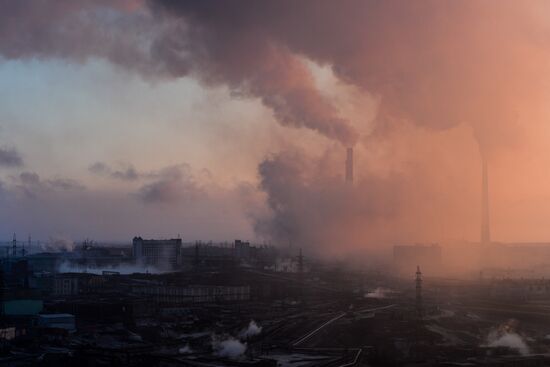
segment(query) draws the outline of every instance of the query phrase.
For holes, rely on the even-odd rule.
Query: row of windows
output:
[[[184,288],[176,287],[137,287],[133,289],[135,293],[151,295],[164,295],[187,296],[236,296],[250,293],[250,290],[248,286],[243,286],[239,287],[188,287]]]
[[[157,295],[155,298],[157,302],[164,303],[180,304],[187,303],[209,302],[222,301],[246,301],[250,299],[249,294],[242,294],[238,295],[220,295],[216,296],[212,295],[194,296],[186,296],[164,295]]]

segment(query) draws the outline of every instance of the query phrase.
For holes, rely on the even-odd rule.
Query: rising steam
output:
[[[259,335],[262,331],[262,327],[257,325],[257,323],[253,320],[251,320],[248,326],[239,333],[239,337],[242,339],[245,339],[253,337]]]
[[[42,244],[42,250],[48,252],[73,251],[75,247],[75,243],[69,236],[61,234],[56,234],[58,235],[51,236],[48,241]]]
[[[212,346],[216,355],[222,357],[236,359],[242,356],[245,352],[247,348],[247,344],[240,341],[232,337],[228,337],[225,339],[221,340],[214,336],[213,335],[212,342]]]
[[[514,320],[509,320],[509,321],[501,325],[497,329],[491,330],[487,338],[487,345],[490,347],[507,347],[517,352],[522,355],[527,355],[530,353],[530,349],[524,339],[520,334],[516,332],[517,322]]]

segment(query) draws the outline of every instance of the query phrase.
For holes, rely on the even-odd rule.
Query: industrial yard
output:
[[[150,241],[149,245],[165,254],[164,243],[169,244],[176,255],[169,259],[148,251],[144,258],[132,256],[140,247],[116,251],[84,244],[71,252],[43,253],[22,253],[17,241],[10,248],[10,256],[3,258],[2,347],[0,362],[15,366],[60,364],[94,366],[114,365],[147,366],[431,366],[447,365],[542,366],[550,362],[550,332],[546,327],[550,313],[550,284],[543,279],[505,278],[475,279],[449,279],[423,273],[420,266],[413,268],[409,277],[395,276],[396,272],[362,269],[310,259],[301,252],[291,253],[238,241],[231,246],[197,244],[185,247],[178,241]],[[45,256],[63,265],[52,271],[45,270]],[[433,260],[433,255],[420,248],[416,261]],[[396,264],[402,264],[398,253]],[[274,265],[285,262],[284,268]]]

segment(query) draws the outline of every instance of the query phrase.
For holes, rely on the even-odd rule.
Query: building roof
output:
[[[71,314],[61,313],[57,314],[40,314],[39,317],[44,318],[52,318],[50,319],[57,318],[67,318],[69,317],[74,318],[75,316]]]

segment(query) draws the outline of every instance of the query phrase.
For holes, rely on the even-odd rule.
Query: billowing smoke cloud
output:
[[[519,3],[514,1],[429,1],[425,2],[348,0],[336,2],[329,0],[314,1],[271,0],[259,2],[245,0],[223,1],[180,1],[160,0],[145,2],[134,0],[102,1],[34,1],[25,0],[0,4],[0,54],[7,58],[58,57],[80,61],[92,57],[103,57],[114,63],[150,76],[168,77],[195,76],[208,85],[226,84],[237,94],[259,98],[283,124],[307,127],[351,146],[358,137],[350,122],[339,116],[338,109],[318,91],[304,58],[330,66],[340,79],[380,97],[379,130],[383,130],[401,119],[410,120],[424,127],[443,129],[464,122],[472,125],[476,136],[485,147],[515,137],[520,119],[531,117],[529,111],[537,111],[548,95],[540,76],[546,74],[548,61],[547,23],[542,15],[549,9],[546,2]]]
[[[106,163],[100,162],[96,162],[88,167],[89,171],[95,174],[118,180],[127,181],[147,181],[138,190],[134,195],[145,203],[149,204],[160,203],[172,203],[197,199],[204,196],[205,192],[194,176],[190,166],[186,164],[182,164],[166,167],[158,171],[148,172],[139,172],[133,165],[129,165],[125,168],[120,170],[114,169]]]
[[[131,165],[129,165],[122,169],[114,169],[105,163],[101,162],[96,162],[88,167],[89,171],[97,175],[109,177],[115,179],[126,181],[134,181],[140,178],[141,174]]]
[[[408,135],[409,143],[416,152],[416,160],[413,164],[402,157],[408,154],[407,149],[401,149],[400,140],[396,138],[396,147],[392,149],[392,155],[386,154],[383,165],[356,149],[361,168],[353,184],[346,183],[343,178],[344,172],[345,152],[338,148],[325,150],[319,155],[289,148],[286,152],[272,155],[262,162],[259,168],[260,188],[267,196],[268,211],[253,215],[255,231],[259,236],[285,246],[291,245],[295,248],[306,248],[313,253],[320,252],[330,256],[341,255],[349,252],[380,248],[398,243],[431,242],[443,239],[460,239],[465,232],[476,238],[479,232],[476,203],[463,198],[477,198],[479,173],[475,165],[477,157],[475,143],[471,142],[473,147],[474,165],[463,157],[463,149],[454,142],[456,138],[469,133],[451,134],[444,141],[432,144],[437,138],[426,138],[432,134],[422,131],[418,138],[418,143],[412,144],[414,134]],[[459,168],[456,172],[445,169],[455,163]],[[420,153],[423,149],[417,145],[427,146],[425,153]]]
[[[60,58],[81,62],[93,57],[105,58],[118,65],[145,73],[150,72],[149,67],[147,45],[153,35],[153,28],[147,14],[139,9],[143,2],[138,0],[95,1],[87,0],[76,2],[68,0],[54,1],[40,1],[24,0],[15,2],[2,1],[0,5],[0,55],[7,59],[44,58]]]
[[[512,1],[465,2],[435,1],[424,2],[347,0],[338,2],[308,0],[297,3],[291,0],[259,2],[239,0],[220,3],[215,1],[178,1],[160,0],[154,2],[164,15],[175,15],[186,27],[186,33],[171,35],[180,41],[171,43],[171,56],[184,55],[170,60],[187,66],[196,73],[209,75],[207,81],[227,84],[236,90],[259,97],[278,114],[281,121],[293,120],[346,143],[354,140],[346,122],[337,119],[326,104],[320,102],[297,55],[330,66],[340,79],[380,97],[378,130],[384,130],[401,120],[408,120],[425,127],[440,130],[465,122],[473,126],[475,135],[486,150],[515,137],[519,118],[530,119],[531,111],[542,107],[548,93],[539,76],[546,74],[548,57],[547,24],[539,14],[549,9],[543,1],[522,4]]]
[[[185,164],[176,166],[166,168],[156,175],[157,177],[154,181],[143,186],[138,191],[137,196],[146,203],[157,203],[178,202],[182,200],[192,200],[205,195],[202,188],[196,183],[189,166]]]
[[[65,178],[58,178],[60,177],[45,180],[41,180],[40,176],[37,173],[25,171],[17,176],[12,176],[11,179],[17,192],[29,198],[35,198],[56,191],[81,191],[86,188],[76,180]]]
[[[527,355],[530,353],[530,349],[522,336],[515,331],[517,324],[516,320],[509,320],[509,321],[495,329],[490,332],[487,338],[487,345],[490,347],[507,347],[517,352],[522,355]]]
[[[23,160],[18,151],[13,148],[4,148],[0,147],[0,167],[6,167],[10,168],[23,166]]]
[[[148,204],[161,203],[171,203],[197,199],[205,195],[203,188],[197,181],[189,165],[182,164],[166,167],[158,171],[142,172],[138,170],[130,164],[121,169],[115,169],[103,162],[96,162],[88,167],[89,171],[97,175],[117,180],[132,182],[138,181],[141,182],[145,181],[135,194],[135,197]]]
[[[357,139],[357,133],[349,122],[339,116],[336,108],[317,90],[311,73],[300,56],[291,52],[285,44],[272,41],[264,32],[254,34],[254,29],[235,28],[233,22],[222,22],[189,9],[186,2],[174,7],[175,3],[151,2],[152,12],[138,6],[130,7],[131,1],[95,2],[85,1],[77,4],[67,1],[34,3],[23,1],[16,4],[3,3],[1,7],[0,54],[7,58],[56,57],[84,60],[90,57],[104,57],[117,64],[140,72],[148,77],[176,77],[194,75],[208,85],[225,84],[236,94],[260,99],[264,105],[272,109],[277,120],[285,125],[310,128],[352,146]],[[22,39],[21,34],[29,35]]]
[[[508,144],[521,136],[521,123],[532,123],[549,95],[542,77],[549,70],[548,23],[544,17],[550,6],[544,1],[521,2],[511,1],[427,1],[423,2],[346,0],[336,2],[329,0],[271,0],[259,2],[246,0],[218,1],[125,0],[109,1],[22,1],[0,3],[0,55],[8,59],[54,57],[80,61],[93,57],[105,58],[117,65],[139,72],[148,78],[196,77],[207,85],[226,85],[237,95],[257,98],[273,111],[276,119],[285,125],[309,128],[347,145],[353,145],[358,138],[357,131],[317,86],[305,59],[330,66],[339,79],[380,98],[377,131],[385,131],[406,119],[429,129],[442,130],[464,122],[471,125],[484,150]]]
[[[41,250],[48,252],[71,251],[75,248],[75,244],[73,240],[69,236],[65,234],[55,234],[50,236],[49,240],[41,245]]]
[[[318,85],[309,62],[329,68],[339,81],[374,97],[378,102],[373,135],[363,140],[370,153],[378,153],[379,146],[389,142],[391,150],[404,150],[398,137],[412,125],[431,131],[450,131],[463,125],[471,127],[483,153],[489,155],[514,145],[528,134],[536,135],[547,118],[543,107],[548,96],[548,87],[544,81],[549,67],[548,21],[545,17],[550,7],[545,1],[422,1],[317,0],[217,1],[168,0],[134,1],[22,1],[0,3],[0,55],[9,59],[52,57],[83,61],[91,57],[100,57],[150,78],[195,77],[207,86],[226,86],[237,96],[257,98],[272,111],[282,125],[308,128],[345,145],[352,145],[360,138],[356,126],[363,121],[351,120]],[[337,244],[342,247],[422,237],[428,224],[432,233],[461,236],[458,223],[452,216],[472,217],[467,208],[472,192],[457,194],[457,200],[448,201],[452,194],[461,192],[450,168],[467,156],[467,140],[457,141],[455,160],[443,167],[437,154],[430,153],[431,164],[392,168],[384,172],[369,168],[359,174],[354,186],[347,187],[323,159],[311,159],[300,154],[284,153],[268,158],[259,167],[261,189],[265,191],[271,213],[254,217],[256,233],[282,243],[292,242],[297,245]],[[187,181],[184,174],[175,173],[143,185],[137,196],[147,203],[167,202],[193,196],[195,186]],[[422,144],[414,145],[407,139],[413,150],[421,151]],[[441,166],[447,174],[436,175]],[[469,171],[464,176],[477,178]]]
[[[170,70],[183,71],[195,75],[207,84],[227,84],[231,90],[240,95],[259,98],[263,104],[272,109],[277,120],[284,125],[309,128],[347,145],[353,145],[358,138],[358,134],[349,122],[339,116],[338,111],[322,94],[315,85],[314,79],[300,55],[291,51],[286,43],[274,38],[270,29],[260,26],[268,12],[257,12],[259,4],[241,2],[218,4],[211,2],[204,3],[159,1],[154,3],[155,10],[171,19],[179,19],[185,27],[185,31],[166,34],[157,40],[154,50],[157,56],[163,59]],[[272,4],[263,4],[268,11]],[[243,18],[241,11],[246,13]]]
[[[261,189],[267,193],[270,212],[266,218],[258,217],[254,228],[257,232],[279,243],[302,247],[315,246],[320,249],[337,245],[341,248],[366,244],[375,237],[375,232],[371,232],[370,236],[362,238],[361,234],[365,234],[384,223],[384,218],[389,220],[399,214],[400,204],[399,195],[404,192],[405,181],[398,178],[384,179],[369,176],[354,186],[347,185],[340,176],[332,175],[331,162],[326,158],[317,160],[297,151],[275,155],[262,162],[259,168],[261,180]]]

